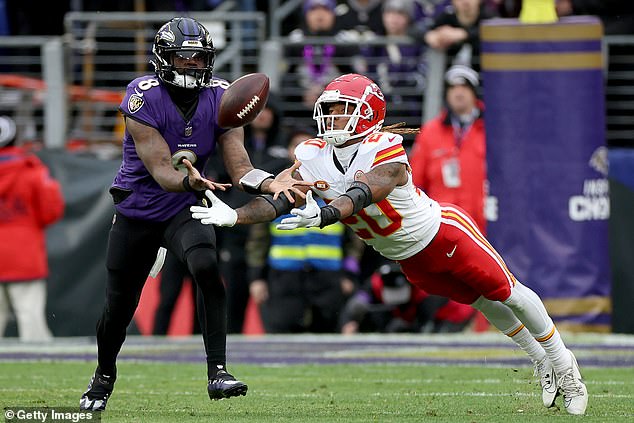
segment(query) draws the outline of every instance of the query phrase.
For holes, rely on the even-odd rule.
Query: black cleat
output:
[[[245,396],[249,387],[244,383],[235,379],[232,375],[223,370],[219,370],[214,379],[208,381],[208,392],[210,399],[215,400],[239,396]]]
[[[115,377],[102,375],[96,372],[95,372],[90,381],[87,390],[83,394],[80,400],[80,410],[85,411],[104,411],[106,407],[107,401],[111,394],[114,387]]]

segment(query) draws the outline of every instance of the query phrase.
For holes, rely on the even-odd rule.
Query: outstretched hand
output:
[[[291,192],[293,192],[301,198],[306,198],[306,192],[313,183],[294,178],[293,173],[301,166],[301,162],[295,160],[295,163],[290,167],[279,173],[269,185],[268,190],[273,194],[273,198],[277,199],[282,192],[290,202],[294,204],[295,200]]]
[[[303,209],[295,208],[290,212],[293,216],[282,219],[280,223],[276,227],[277,229],[284,230],[290,230],[300,228],[319,227],[321,223],[321,209],[317,202],[313,198],[312,191],[308,191],[305,196],[306,200],[306,204]]]
[[[230,227],[235,225],[238,217],[237,212],[217,197],[215,195],[211,190],[206,190],[204,194],[208,201],[209,207],[197,206],[191,206],[190,209],[193,218],[200,220],[202,224],[208,225],[210,224],[218,226],[226,226]]]
[[[198,191],[203,191],[207,189],[212,190],[218,189],[224,191],[231,186],[231,184],[225,183],[219,183],[203,178],[199,171],[196,169],[190,161],[186,159],[182,159],[182,163],[186,166],[189,180],[189,184],[193,190]]]

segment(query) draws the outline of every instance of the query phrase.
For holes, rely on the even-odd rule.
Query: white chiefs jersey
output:
[[[440,208],[439,204],[413,185],[411,172],[408,172],[408,180],[405,185],[396,187],[384,200],[372,204],[355,214],[341,221],[351,227],[359,237],[388,259],[403,260],[416,254],[429,244],[439,229],[440,223]],[[402,144],[402,136],[390,133],[376,132],[366,137],[360,144],[357,152],[346,171],[335,161],[334,147],[320,139],[311,139],[304,142],[295,149],[295,156],[302,163],[298,170],[303,180],[313,182],[313,193],[319,195],[328,203],[346,192],[352,183],[361,175],[369,172],[376,167],[388,163],[404,163],[409,167],[407,156]]]

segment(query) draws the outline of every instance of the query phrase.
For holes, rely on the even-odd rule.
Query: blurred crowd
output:
[[[288,39],[284,53],[287,66],[278,92],[272,93],[266,108],[245,131],[246,146],[255,167],[275,173],[292,163],[294,145],[315,135],[311,125],[312,106],[326,83],[339,74],[353,72],[365,74],[379,84],[388,101],[388,116],[409,117],[421,131],[409,144],[414,182],[437,200],[455,203],[473,214],[482,231],[486,231],[483,202],[486,196],[486,154],[483,115],[485,107],[481,100],[479,25],[484,18],[519,16],[522,0],[304,0],[299,8],[282,23],[282,35]],[[470,307],[432,296],[407,283],[396,265],[380,260],[376,253],[364,247],[341,223],[322,230],[297,230],[281,237],[273,224],[218,229],[221,269],[227,286],[229,309],[229,333],[241,333],[245,323],[245,313],[250,298],[259,308],[266,333],[324,332],[452,332],[474,327],[478,314]],[[0,35],[63,35],[63,15],[70,11],[174,11],[178,14],[215,10],[224,3],[217,0],[76,1],[68,0],[44,3],[28,0],[4,3],[0,11]],[[557,15],[596,14],[604,21],[606,34],[634,33],[632,6],[624,1],[556,0]],[[425,50],[432,48],[448,54],[443,112],[422,126],[422,98],[426,82]],[[170,266],[169,256],[162,278],[162,301],[157,311],[154,334],[166,334],[175,298],[188,272]],[[222,199],[233,207],[242,206],[250,196],[234,188],[223,194]],[[235,10],[269,12],[267,2],[238,1]],[[208,165],[208,176],[220,182],[228,181],[219,160]],[[376,46],[371,40],[387,36],[387,42]]]
[[[278,92],[280,109],[283,113],[282,124],[287,127],[299,122],[301,126],[312,126],[312,104],[326,82],[335,75],[354,72],[366,75],[378,83],[387,97],[394,120],[405,121],[409,126],[420,123],[423,113],[423,96],[428,85],[428,65],[425,52],[432,49],[448,54],[447,67],[458,64],[468,66],[479,72],[480,62],[479,26],[482,20],[497,17],[512,18],[520,16],[522,0],[305,0],[279,23],[283,49],[282,74]],[[178,14],[195,16],[196,12],[220,10],[271,12],[269,3],[250,0],[233,1],[211,0],[151,0],[139,1],[65,0],[48,4],[28,0],[21,2],[7,2],[4,8],[0,7],[0,35],[63,35],[68,29],[63,26],[66,12],[111,12],[120,11],[161,12],[172,11]],[[555,0],[555,5],[558,16],[579,15],[597,15],[603,20],[606,34],[634,34],[634,7],[632,2],[617,0]],[[115,64],[101,63],[96,66],[105,74],[110,70],[136,72],[137,68],[131,62]],[[120,81],[97,81],[95,85],[119,86]],[[267,37],[273,33],[273,27],[265,28]],[[409,147],[414,139],[406,137],[405,142]]]

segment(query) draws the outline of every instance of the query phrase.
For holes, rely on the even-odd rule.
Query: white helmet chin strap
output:
[[[350,139],[350,135],[349,131],[341,130],[332,130],[330,131],[326,131],[323,135],[323,139],[329,144],[336,146],[342,145]]]
[[[198,85],[196,77],[192,75],[184,74],[184,75],[174,71],[174,78],[173,83],[178,86],[189,89],[198,88]]]
[[[184,88],[190,89],[201,88],[205,86],[202,81],[197,78],[200,73],[202,76],[202,69],[189,69],[181,73],[176,70],[172,71],[174,78],[171,82],[175,85]]]

